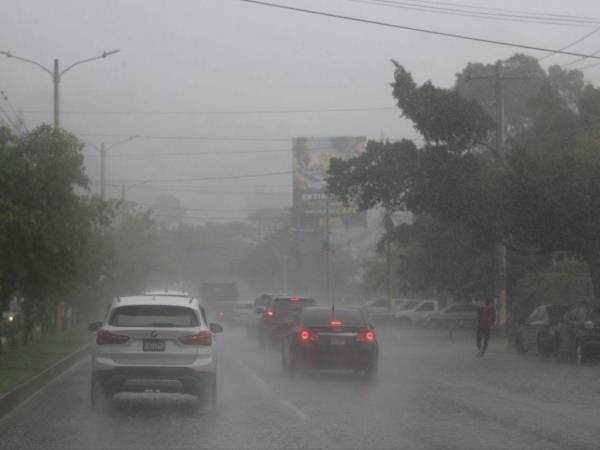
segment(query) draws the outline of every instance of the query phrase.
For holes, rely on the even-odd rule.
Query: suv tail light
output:
[[[275,312],[271,309],[269,309],[265,311],[263,315],[265,316],[263,317],[271,318],[275,316]]]
[[[318,341],[320,340],[320,336],[316,333],[313,332],[309,330],[304,329],[299,332],[298,337],[300,342]]]
[[[372,343],[376,342],[376,335],[374,330],[369,330],[358,333],[357,337],[357,341],[361,342]]]
[[[121,335],[112,333],[104,329],[102,329],[97,332],[96,343],[98,345],[108,345],[123,344],[130,340],[128,336]]]
[[[208,331],[202,331],[194,335],[184,336],[179,338],[179,341],[183,344],[187,345],[191,345],[212,346],[212,332]]]

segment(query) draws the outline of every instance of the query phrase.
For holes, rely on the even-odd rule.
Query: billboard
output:
[[[347,206],[334,198],[326,196],[326,184],[325,180],[331,158],[349,159],[357,156],[365,151],[367,137],[300,137],[293,139],[293,185],[294,207],[296,226],[309,230],[314,230],[328,225],[335,227],[366,226],[366,212],[358,212],[356,207],[351,205]]]

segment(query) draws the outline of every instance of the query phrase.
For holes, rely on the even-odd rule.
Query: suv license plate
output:
[[[341,337],[331,337],[330,342],[331,345],[345,345],[346,341],[345,338]]]
[[[144,340],[143,343],[143,351],[148,352],[164,352],[165,350],[165,341],[163,340]]]

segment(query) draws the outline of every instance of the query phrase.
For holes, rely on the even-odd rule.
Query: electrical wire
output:
[[[247,174],[231,176],[213,176],[190,178],[143,179],[107,180],[113,183],[165,183],[176,182],[199,181],[227,180],[232,179],[238,179],[257,178],[292,174],[292,171],[280,171],[278,172],[270,172],[254,174]]]
[[[380,6],[438,14],[474,18],[507,22],[526,23],[533,23],[545,25],[580,27],[591,27],[598,22],[578,21],[563,19],[553,19],[522,15],[492,13],[486,12],[480,12],[454,8],[443,8],[435,6],[420,5],[414,3],[384,0],[346,0],[348,2]]]
[[[217,137],[195,136],[189,136],[173,135],[169,136],[151,135],[146,135],[136,134],[136,138],[140,139],[157,140],[187,140],[210,141],[238,141],[261,142],[283,142],[281,141],[289,142],[292,138],[267,138],[245,137]],[[130,137],[132,134],[118,134],[96,133],[79,132],[78,135],[87,137],[106,138],[123,138]]]
[[[256,154],[263,154],[282,153],[291,154],[291,149],[286,149],[284,150],[255,150],[257,151],[249,150],[234,151],[222,152],[218,151],[198,152],[176,152],[170,153],[166,152],[148,153],[110,153],[104,156],[105,158],[126,157],[146,157],[163,156],[167,157],[176,156],[186,156],[223,155]],[[96,157],[102,157],[98,153],[84,152],[85,156]]]
[[[61,111],[61,114],[90,115],[167,115],[259,115],[282,114],[342,113],[389,111],[396,110],[396,107],[357,107],[355,108],[301,109],[291,109],[237,110],[182,111],[138,110],[112,111],[96,111],[74,110]],[[24,110],[23,113],[32,114],[48,114],[53,111],[47,110]]]
[[[263,1],[255,0],[238,0],[238,1],[251,4],[292,11],[355,22],[381,26],[383,27],[399,29],[446,37],[509,47],[521,48],[531,50],[569,55],[581,57],[585,56],[592,59],[600,59],[600,56],[594,56],[576,52],[571,52],[548,48],[505,41],[501,41],[453,33],[443,32],[435,30],[408,26],[373,20],[309,9],[295,7]]]

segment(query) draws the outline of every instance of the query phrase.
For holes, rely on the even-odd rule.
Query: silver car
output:
[[[204,310],[197,299],[189,297],[147,294],[138,296],[116,298],[110,305],[104,321],[91,324],[88,330],[97,332],[92,354],[91,404],[93,409],[100,409],[107,405],[115,394],[121,392],[177,392],[195,395],[198,409],[206,403],[214,407],[216,403],[216,354],[213,342],[213,334],[223,331],[219,324],[208,324]]]

